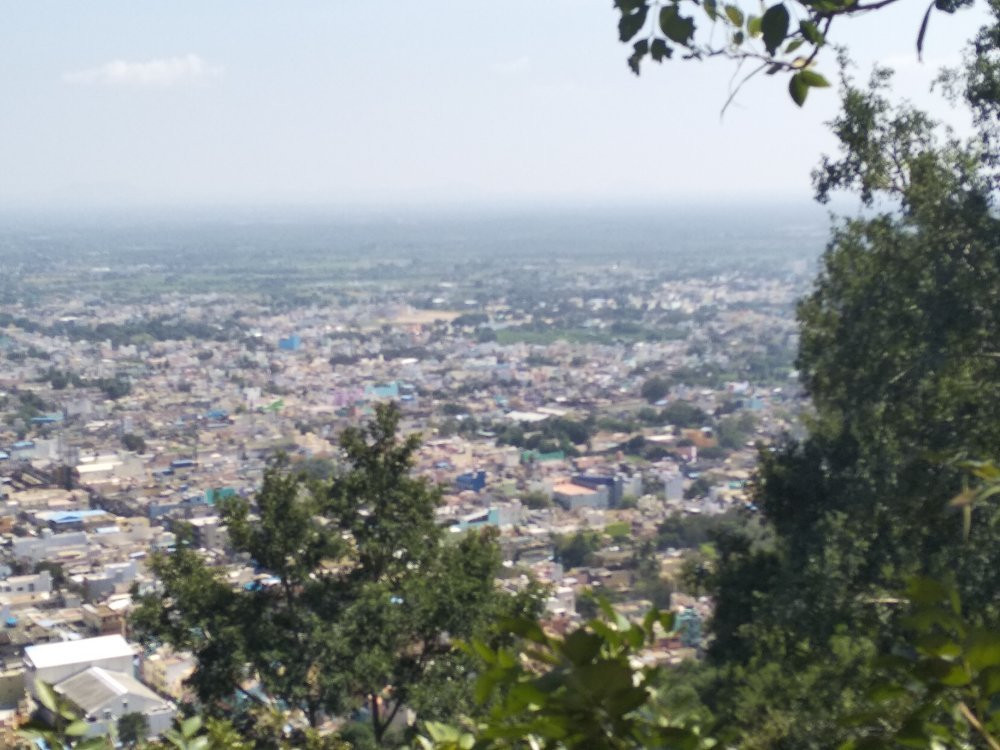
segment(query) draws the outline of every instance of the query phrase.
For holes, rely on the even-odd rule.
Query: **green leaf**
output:
[[[822,45],[825,41],[825,37],[819,30],[816,24],[811,21],[800,21],[800,30],[806,40],[814,45]]]
[[[785,46],[784,54],[790,54],[800,48],[805,41],[802,39],[795,39]]]
[[[576,665],[581,666],[592,662],[599,652],[603,641],[599,636],[581,629],[577,629],[568,635],[562,645],[562,652]]]
[[[483,705],[489,700],[498,681],[495,672],[492,670],[479,676],[474,685],[474,700],[479,705]]]
[[[620,662],[612,660],[602,660],[595,663],[586,665],[577,670],[575,674],[588,692],[598,695],[609,695],[632,687],[632,672],[630,668]]]
[[[923,605],[936,605],[949,598],[950,589],[937,580],[926,577],[913,577],[909,582],[907,589],[907,596],[914,604]]]
[[[654,625],[658,620],[660,615],[659,611],[655,606],[646,612],[642,621],[642,626],[643,630],[652,635]]]
[[[738,47],[742,45],[745,39],[743,31],[736,31],[732,37],[732,41],[733,45]]]
[[[486,664],[495,664],[497,659],[496,654],[490,647],[480,641],[476,640],[463,649],[467,651],[471,650],[478,658]]]
[[[628,13],[624,11],[618,25],[619,35],[621,42],[628,42],[642,29],[646,22],[648,11],[647,7],[644,5],[634,12]]]
[[[509,618],[501,621],[501,630],[542,645],[547,645],[550,641],[540,626],[533,620],[525,618]]]
[[[963,632],[962,619],[950,610],[938,607],[925,607],[919,609],[909,616],[903,619],[903,623],[908,627],[920,632],[928,632],[934,628],[939,627],[956,632],[960,637]]]
[[[799,73],[804,83],[810,87],[829,87],[830,85],[826,78],[817,72],[809,69],[802,69]]]
[[[789,12],[782,2],[767,8],[761,20],[761,26],[764,44],[769,54],[774,55],[787,36],[790,22]]]
[[[981,671],[977,679],[978,684],[987,697],[992,697],[1000,693],[1000,667],[989,667]]]
[[[86,721],[80,720],[76,720],[71,723],[63,730],[66,735],[73,737],[79,737],[84,735],[88,731],[89,725]]]
[[[659,23],[661,29],[667,38],[679,44],[688,46],[694,34],[695,26],[693,19],[681,16],[676,5],[671,4],[661,9]]]
[[[425,721],[424,725],[427,732],[434,741],[439,743],[452,742],[456,741],[459,736],[459,731],[454,727],[441,722],[431,721]]]
[[[751,15],[747,22],[747,32],[751,38],[755,38],[761,34],[762,26],[762,20],[759,16]]]
[[[716,0],[704,0],[703,7],[710,20],[715,21],[718,16],[717,4]]]
[[[50,685],[40,679],[36,679],[35,686],[37,696],[42,705],[52,713],[58,713],[56,696]]]
[[[530,706],[540,706],[545,704],[548,698],[548,694],[533,684],[522,682],[511,688],[507,696],[507,707],[511,712],[516,713]]]
[[[900,686],[892,684],[884,684],[873,687],[869,693],[869,698],[872,702],[879,703],[891,702],[908,695],[907,691]]]
[[[180,723],[180,730],[183,737],[187,739],[194,737],[197,732],[202,728],[202,720],[200,716],[193,716]]]
[[[501,648],[496,653],[497,659],[496,661],[497,665],[501,671],[513,669],[517,663],[517,656],[511,649]]]
[[[660,614],[659,621],[661,626],[665,632],[670,633],[675,630],[676,622],[676,613],[672,612],[665,612]]]
[[[610,698],[607,705],[610,712],[614,715],[625,715],[643,705],[650,696],[646,689],[633,686],[619,692]]]
[[[940,680],[942,684],[952,687],[962,686],[968,684],[971,680],[969,675],[963,665],[959,664],[954,664],[944,675]]]
[[[657,38],[652,43],[650,47],[650,53],[652,57],[656,62],[660,62],[664,59],[670,58],[672,54],[672,49],[663,39]]]
[[[933,633],[919,637],[916,641],[915,645],[920,652],[925,654],[950,660],[957,656],[961,653],[961,647],[950,638],[939,633]]]
[[[742,27],[744,20],[744,14],[739,8],[733,5],[725,5],[725,13],[727,17],[734,26]]]
[[[648,52],[649,46],[649,39],[641,39],[633,44],[633,54],[629,57],[628,62],[629,66],[637,76],[640,72],[640,65],[642,60]]]
[[[804,103],[808,93],[808,87],[801,78],[801,72],[793,75],[789,81],[789,92],[791,97],[796,104],[801,107]]]
[[[965,658],[974,669],[979,670],[1000,665],[1000,633],[982,630],[972,634],[966,647]]]
[[[640,627],[635,625],[625,630],[623,634],[625,639],[631,648],[635,650],[641,649],[645,641],[645,631]]]
[[[921,720],[916,717],[911,717],[904,722],[896,736],[896,740],[905,745],[913,746],[926,747],[929,745],[926,731]]]

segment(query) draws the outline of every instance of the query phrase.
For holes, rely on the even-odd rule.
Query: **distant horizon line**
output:
[[[811,219],[857,206],[850,200],[835,200],[825,205],[819,204],[810,196],[773,195],[761,197],[760,193],[751,195],[689,196],[685,198],[658,198],[630,199],[598,198],[493,201],[484,199],[424,202],[389,200],[383,202],[315,201],[286,202],[266,201],[119,204],[108,202],[62,204],[10,203],[0,206],[0,221],[40,219],[215,219],[263,222],[287,219],[357,219],[390,218],[394,215],[413,218],[481,218],[534,215],[555,215],[585,211],[595,217],[664,214],[693,210],[702,213],[734,211],[802,211],[810,215],[802,217]]]

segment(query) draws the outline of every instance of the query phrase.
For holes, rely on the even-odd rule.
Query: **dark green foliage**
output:
[[[963,613],[960,597],[954,588],[934,579],[916,578],[908,586],[909,610],[904,620],[909,648],[885,655],[876,662],[878,677],[867,695],[868,704],[851,719],[864,727],[843,749],[910,747],[999,747],[1000,713],[997,708],[1000,697],[1000,632],[978,626]]]
[[[669,393],[670,385],[668,381],[661,377],[653,377],[646,380],[643,384],[640,391],[643,398],[647,400],[651,404],[661,400]]]
[[[666,405],[660,414],[661,421],[682,428],[702,427],[708,422],[708,415],[700,408],[688,402],[677,400]]]
[[[646,57],[660,64],[667,59],[699,60],[722,57],[741,63],[750,61],[756,66],[745,75],[743,82],[758,74],[787,73],[790,98],[799,106],[804,103],[810,89],[829,87],[829,82],[812,66],[819,54],[831,41],[829,35],[834,21],[892,4],[898,0],[867,3],[854,0],[799,0],[743,7],[714,0],[700,1],[614,0],[620,15],[618,30],[620,40],[632,47],[627,63],[637,75]],[[915,15],[912,28],[918,54],[922,49],[932,11],[949,13],[973,5],[973,0],[935,0],[926,6],[922,22]],[[976,80],[977,87],[968,90],[975,97],[983,91],[995,93],[996,74],[985,74]]]
[[[123,715],[119,718],[117,723],[118,735],[119,740],[127,746],[133,747],[146,738],[149,732],[149,726],[146,717],[141,713],[132,712]]]
[[[418,437],[397,438],[398,409],[381,406],[365,429],[347,428],[340,439],[347,469],[325,482],[279,466],[270,470],[252,508],[241,500],[229,501],[223,510],[233,547],[247,555],[278,582],[255,590],[234,590],[203,565],[198,553],[182,544],[173,555],[155,557],[150,564],[160,579],[166,596],[145,597],[132,623],[144,636],[194,650],[199,663],[192,683],[208,707],[226,706],[245,678],[258,676],[266,693],[302,710],[315,725],[323,715],[366,706],[375,738],[380,742],[403,704],[428,717],[447,716],[460,709],[467,691],[468,658],[454,650],[451,639],[479,635],[489,622],[514,609],[531,612],[531,598],[521,601],[498,594],[493,580],[501,564],[494,534],[488,531],[445,544],[433,515],[440,493],[410,472]]]
[[[757,421],[750,412],[744,412],[737,416],[723,417],[718,423],[715,429],[715,433],[720,447],[731,450],[742,448],[752,435]]]
[[[102,392],[105,397],[110,400],[117,400],[131,393],[131,384],[126,378],[101,378],[94,383]]]
[[[126,450],[139,453],[144,453],[146,450],[146,444],[142,436],[131,433],[127,433],[122,436],[122,443]]]
[[[475,334],[476,341],[480,343],[496,342],[498,337],[495,329],[488,327],[483,327],[476,329]]]
[[[520,498],[523,505],[530,509],[541,509],[551,507],[553,504],[552,500],[544,492],[529,492],[523,494]]]
[[[657,549],[663,550],[668,548],[683,549],[697,548],[703,544],[714,541],[723,533],[748,526],[749,520],[744,512],[736,510],[717,515],[695,514],[691,515],[673,514],[658,525],[656,543]]]
[[[632,595],[652,602],[653,606],[662,609],[669,609],[674,588],[671,582],[663,578],[660,573],[660,564],[655,554],[656,550],[655,546],[651,540],[647,540],[636,546],[631,563],[634,578],[631,591]]]
[[[708,479],[703,476],[698,476],[689,487],[685,489],[684,494],[685,499],[701,498],[706,497],[712,488],[712,484]]]
[[[556,537],[554,559],[567,568],[571,568],[589,565],[593,563],[594,553],[601,547],[599,535],[595,532],[577,532],[571,536],[562,536]]]
[[[498,750],[502,748],[547,748],[567,750],[629,750],[641,748],[696,748],[712,746],[700,737],[697,729],[686,726],[686,716],[667,716],[655,703],[654,692],[663,675],[658,667],[636,667],[632,658],[658,635],[673,630],[673,615],[651,611],[641,623],[631,623],[606,608],[603,615],[562,638],[548,635],[532,620],[509,620],[504,628],[519,638],[512,646],[497,648],[475,642],[468,647],[482,663],[475,691],[479,703],[493,702],[484,720],[466,729],[439,723],[425,723],[417,746],[426,750]]]
[[[801,342],[797,365],[817,411],[807,439],[763,453],[754,495],[770,533],[761,539],[737,533],[720,538],[708,582],[717,602],[709,658],[720,670],[703,694],[721,723],[741,733],[744,746],[822,748],[850,736],[841,720],[856,710],[876,677],[864,654],[902,643],[906,633],[896,608],[882,604],[914,574],[955,577],[957,593],[984,626],[1000,627],[995,593],[1000,587],[1000,538],[991,503],[951,508],[946,500],[960,493],[967,479],[961,458],[1000,455],[1000,265],[1000,221],[995,212],[994,155],[986,138],[941,140],[934,122],[908,105],[893,106],[887,98],[888,75],[877,71],[868,89],[844,80],[844,110],[833,124],[843,150],[839,157],[825,159],[815,178],[821,199],[840,188],[857,192],[866,203],[891,202],[898,210],[843,222],[833,235],[812,294],[800,304]],[[992,59],[972,62],[972,71],[987,72]]]
[[[498,433],[497,440],[498,445],[511,445],[536,450],[543,453],[561,450],[570,454],[574,454],[576,446],[584,445],[588,442],[595,428],[595,423],[589,418],[583,422],[563,417],[549,419],[536,425],[518,424],[507,425]]]

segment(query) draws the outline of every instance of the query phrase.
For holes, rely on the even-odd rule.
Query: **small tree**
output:
[[[652,404],[666,397],[669,392],[669,382],[665,379],[659,376],[655,376],[646,380],[643,384],[640,392],[642,397]]]
[[[134,747],[144,740],[149,734],[149,726],[147,718],[144,714],[137,712],[132,712],[124,714],[120,717],[117,724],[118,730],[118,736],[121,742],[130,747]]]
[[[127,433],[122,436],[122,445],[129,451],[139,453],[144,453],[146,450],[146,444],[144,439],[139,435],[132,433]]]

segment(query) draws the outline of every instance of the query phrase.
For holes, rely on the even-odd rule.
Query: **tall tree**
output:
[[[228,705],[249,679],[258,679],[265,694],[303,712],[316,725],[323,717],[362,708],[370,718],[374,738],[381,743],[405,706],[427,716],[447,716],[462,705],[460,686],[467,686],[469,659],[453,647],[454,640],[484,634],[491,620],[516,609],[530,610],[530,602],[501,594],[494,583],[501,561],[493,532],[471,533],[456,541],[446,540],[433,515],[440,498],[438,490],[411,473],[419,437],[398,438],[399,411],[393,406],[378,406],[373,420],[362,428],[347,428],[340,438],[346,470],[328,481],[312,479],[283,465],[270,469],[253,504],[236,499],[222,510],[233,547],[269,577],[263,584],[235,590],[202,562],[198,552],[182,544],[174,554],[155,556],[151,568],[163,583],[163,594],[144,597],[134,622],[146,638],[193,650],[199,662],[192,681],[207,706]]]
[[[747,747],[826,747],[846,731],[837,718],[857,704],[871,675],[866,655],[899,639],[899,624],[892,596],[912,574],[957,575],[960,594],[982,624],[1000,625],[995,593],[1000,585],[1000,531],[993,510],[981,506],[969,545],[960,544],[964,519],[948,502],[968,481],[960,460],[1000,454],[1000,223],[996,211],[997,182],[998,24],[996,20],[976,38],[965,74],[950,79],[954,97],[965,97],[979,124],[974,136],[962,141],[910,105],[893,106],[889,97],[890,72],[877,70],[866,88],[843,78],[843,109],[832,125],[842,147],[839,157],[824,159],[815,176],[820,200],[839,188],[854,192],[872,209],[867,216],[842,222],[833,233],[813,293],[800,304],[801,344],[797,363],[816,410],[807,439],[763,454],[755,494],[769,533],[755,539],[736,533],[722,538],[713,583],[717,601],[710,658],[720,671],[704,697],[725,723],[741,732],[740,744]]]

